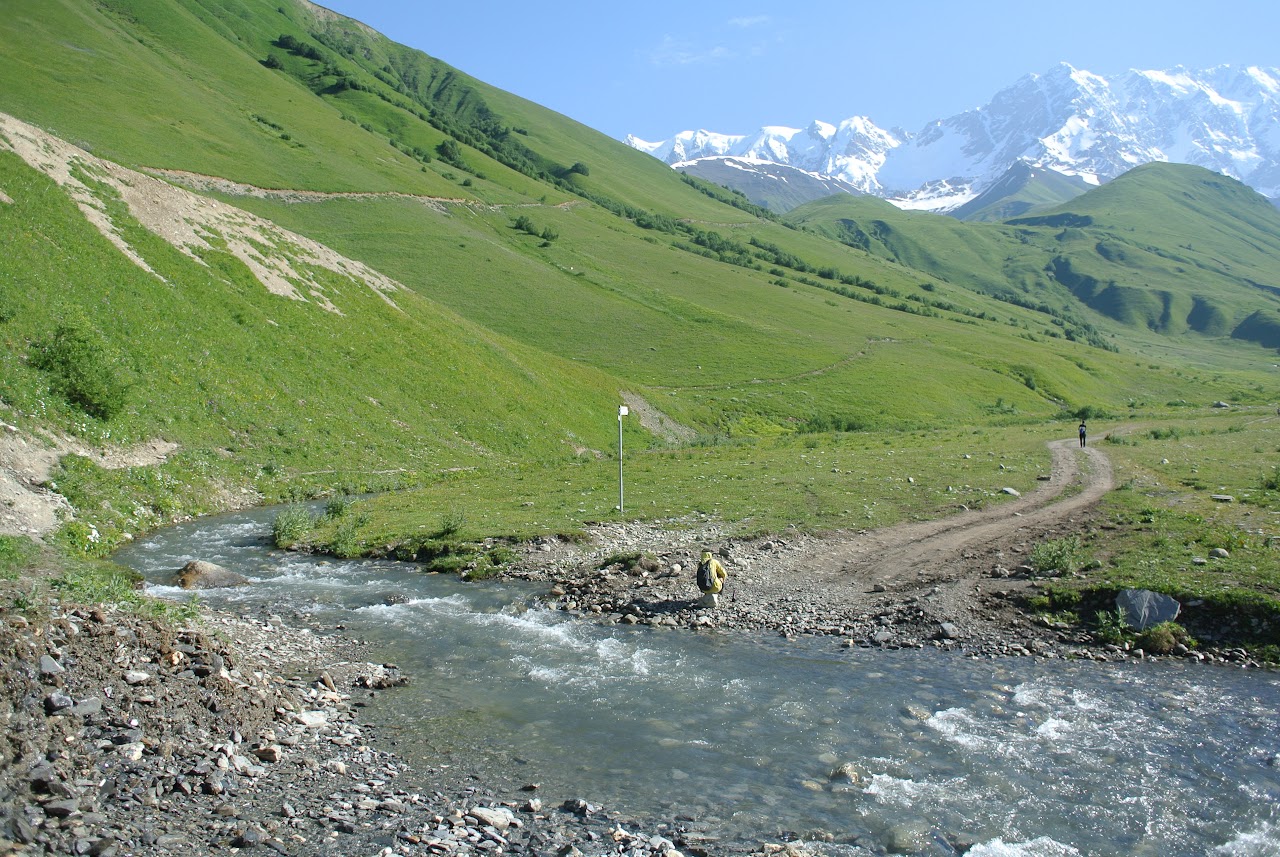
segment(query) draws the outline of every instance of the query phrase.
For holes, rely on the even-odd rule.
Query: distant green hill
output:
[[[1065,203],[1090,189],[1090,185],[1078,177],[1063,175],[1052,170],[1034,167],[1019,160],[1004,175],[981,194],[948,214],[959,220],[985,222],[1001,221],[1022,216],[1027,216]]]
[[[1152,165],[1028,221],[985,225],[899,211],[880,201],[850,196],[810,203],[783,219],[551,111],[486,85],[350,20],[298,0],[11,0],[0,19],[0,111],[13,117],[0,150],[0,350],[7,421],[120,442],[162,435],[183,445],[173,479],[252,487],[270,499],[421,484],[479,467],[515,480],[523,468],[590,461],[612,450],[623,396],[648,417],[623,423],[629,447],[661,449],[693,435],[705,451],[721,443],[796,433],[923,429],[1054,418],[1086,406],[1120,410],[1135,402],[1219,399],[1223,376],[1243,398],[1270,401],[1276,383],[1257,366],[1277,327],[1277,213],[1235,185],[1194,169]],[[130,498],[170,488],[85,471],[76,501],[124,533]],[[165,516],[202,508],[191,498],[168,501]],[[49,139],[21,132],[21,122],[44,129]]]
[[[1237,181],[1192,166],[1152,163],[1036,216],[1009,219],[1002,224],[971,224],[897,211],[886,203],[833,199],[803,206],[788,215],[788,221],[962,286],[1019,303],[1041,304],[1075,316],[1082,306],[1128,329],[1174,336],[1191,331],[1212,338],[1228,336],[1270,348],[1280,347],[1267,324],[1244,323],[1258,313],[1276,312],[1280,289],[1280,213],[1264,198]],[[1095,327],[1107,322],[1085,313]]]
[[[784,214],[802,204],[834,194],[863,195],[855,186],[838,179],[820,177],[786,165],[762,162],[747,164],[736,158],[705,158],[675,167],[680,173],[697,177],[739,193],[746,199],[775,213]]]

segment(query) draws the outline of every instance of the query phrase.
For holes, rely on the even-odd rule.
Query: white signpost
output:
[[[618,412],[618,454],[619,476],[619,498],[618,509],[620,516],[625,516],[624,508],[623,452],[623,429],[622,418],[630,413],[627,405],[620,405]]]

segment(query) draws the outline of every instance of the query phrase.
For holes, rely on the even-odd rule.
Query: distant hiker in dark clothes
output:
[[[697,574],[697,584],[703,595],[700,604],[704,607],[718,607],[719,596],[727,579],[727,573],[719,561],[713,558],[709,551],[702,552]]]
[[[1086,446],[1086,438],[1087,434],[1086,425],[1083,420],[1078,427],[1078,431],[1080,447],[1083,448]]]

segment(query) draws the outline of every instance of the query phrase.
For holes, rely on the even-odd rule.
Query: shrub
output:
[[[76,519],[64,522],[49,538],[51,542],[71,554],[86,557],[101,557],[109,553],[117,545],[118,537],[104,537],[93,523]]]
[[[491,562],[487,556],[481,555],[471,567],[466,569],[461,572],[460,577],[463,581],[471,582],[489,579],[497,575],[498,571],[498,567]]]
[[[87,414],[105,421],[122,411],[126,402],[128,387],[116,368],[117,361],[103,336],[82,319],[73,318],[60,325],[46,341],[37,344],[31,358],[32,366],[52,374],[52,388]]]
[[[466,522],[465,515],[459,510],[455,509],[449,511],[442,515],[440,526],[437,532],[437,537],[442,538],[447,538],[455,535],[462,529]]]
[[[1086,405],[1078,408],[1071,413],[1072,418],[1084,421],[1091,419],[1101,419],[1106,418],[1107,412],[1099,407],[1091,405]]]
[[[343,517],[339,523],[329,547],[332,553],[339,558],[348,559],[359,556],[363,550],[363,543],[359,538],[359,529],[362,524],[358,517]]]
[[[488,579],[498,576],[503,565],[513,561],[518,558],[518,554],[506,546],[497,546],[481,554],[476,558],[471,567],[462,572],[461,577],[464,581],[475,581]]]
[[[14,580],[18,579],[21,569],[27,565],[37,554],[37,546],[26,536],[0,536],[0,579]]]
[[[1153,654],[1167,654],[1171,652],[1180,644],[1186,644],[1190,638],[1185,628],[1174,622],[1164,622],[1146,629],[1139,633],[1136,643],[1143,651]]]
[[[1033,549],[1030,556],[1030,565],[1038,574],[1061,574],[1073,572],[1083,564],[1085,554],[1078,535],[1041,543]]]
[[[1098,611],[1095,615],[1095,622],[1094,637],[1101,642],[1118,645],[1124,642],[1127,638],[1129,631],[1124,611],[1117,608],[1109,611]]]
[[[643,556],[643,552],[633,551],[631,552],[619,552],[611,554],[602,559],[597,565],[597,569],[604,569],[617,564],[625,570],[638,563]]]
[[[1274,466],[1270,474],[1263,474],[1260,478],[1260,486],[1263,490],[1270,491],[1280,491],[1280,466]]]
[[[622,571],[631,574],[637,574],[641,571],[655,571],[661,566],[652,555],[637,551],[633,552],[621,552],[610,555],[597,564],[597,569],[604,569],[615,565],[620,567]]]
[[[351,507],[352,501],[347,497],[331,499],[326,503],[323,516],[324,520],[336,520],[344,517]]]
[[[519,558],[519,554],[514,550],[509,547],[503,545],[499,545],[488,551],[487,555],[491,562],[498,566],[505,565],[515,561]]]
[[[61,592],[69,599],[83,603],[106,603],[139,606],[143,598],[138,590],[139,577],[137,573],[120,566],[97,565],[93,566],[76,566],[68,569],[62,574],[51,581],[52,587]]]
[[[462,150],[456,141],[448,137],[436,146],[436,151],[441,160],[459,169],[465,169],[465,165],[462,158]]]
[[[314,526],[314,521],[312,515],[304,506],[294,505],[278,513],[273,523],[272,531],[274,544],[279,548],[286,549],[294,546],[299,543]]]

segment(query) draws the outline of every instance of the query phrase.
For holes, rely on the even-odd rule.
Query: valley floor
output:
[[[1090,633],[1031,617],[1025,603],[1043,583],[1029,564],[1031,550],[1039,543],[1085,532],[1096,524],[1096,504],[1113,486],[1112,466],[1105,453],[1093,447],[1079,448],[1073,439],[1051,442],[1052,467],[1037,491],[986,510],[962,510],[949,517],[874,530],[820,535],[794,534],[751,540],[725,539],[716,524],[658,527],[642,524],[606,524],[596,527],[586,547],[546,540],[511,574],[526,579],[551,581],[551,604],[598,621],[743,631],[836,635],[847,645],[892,648],[932,646],[982,655],[1048,655],[1107,660],[1146,656],[1123,647],[1099,645]],[[726,567],[730,578],[717,608],[701,608],[693,574],[700,550],[712,550]],[[1243,651],[1187,651],[1185,657],[1203,661],[1249,662]],[[640,553],[655,557],[650,567],[609,563],[612,558]]]
[[[618,815],[580,798],[544,808],[533,784],[519,785],[511,773],[473,770],[464,764],[413,769],[360,713],[373,697],[403,681],[396,667],[367,663],[359,645],[332,628],[311,628],[305,615],[241,617],[212,613],[177,629],[106,607],[62,605],[53,597],[40,609],[17,609],[28,581],[5,581],[0,618],[0,708],[7,744],[0,780],[0,853],[189,854],[256,848],[287,854],[522,852],[580,854],[607,842],[635,856],[711,852],[701,834],[676,818],[644,834]],[[619,523],[596,527],[588,544],[547,541],[532,545],[510,575],[548,583],[548,601],[587,620],[738,632],[839,635],[847,646],[955,648],[976,655],[1028,654],[1126,660],[1141,654],[1097,646],[1080,632],[1029,620],[1018,601],[1037,585],[1024,562],[1032,544],[1089,528],[1093,506],[1112,486],[1110,463],[1102,452],[1055,441],[1052,469],[1039,490],[996,507],[875,531],[816,536],[799,534],[747,541],[728,538],[713,520],[692,526]],[[731,577],[718,609],[697,608],[692,568],[704,547],[721,555]],[[609,558],[639,551],[656,558],[624,571]],[[1230,651],[1195,658],[1241,662]]]

